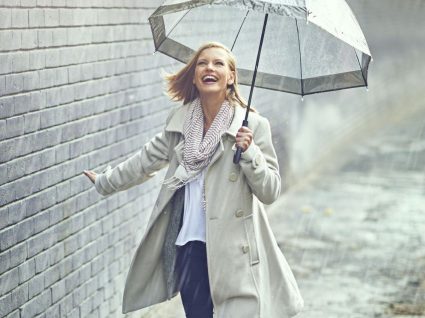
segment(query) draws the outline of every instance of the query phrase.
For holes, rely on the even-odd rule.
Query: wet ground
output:
[[[295,274],[305,301],[305,309],[296,318],[425,317],[425,112],[394,126],[389,126],[351,146],[339,159],[339,164],[333,162],[317,175],[314,181],[303,185],[287,194],[269,209],[271,224],[275,224],[274,229],[278,241]]]
[[[284,195],[280,200],[268,208],[271,223],[277,239],[296,277],[305,301],[305,309],[295,318],[346,318],[395,317],[412,318],[425,317],[425,108],[423,113],[404,121],[367,134],[352,143],[313,178]],[[177,296],[171,301],[156,306],[143,317],[184,318],[180,300]]]

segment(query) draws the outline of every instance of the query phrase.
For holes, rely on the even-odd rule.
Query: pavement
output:
[[[346,318],[395,317],[412,318],[425,317],[425,133],[425,112],[398,123],[386,126],[349,143],[345,149],[306,182],[295,187],[267,209],[276,238],[295,275],[305,302],[305,308],[295,318]],[[169,301],[152,307],[143,318],[183,318],[184,314],[179,296]]]
[[[416,317],[425,317],[425,107],[424,112],[397,124],[385,127],[361,140],[352,141],[338,159],[331,162],[311,180],[288,193],[269,209],[270,220],[278,242],[295,275],[305,302],[305,309],[296,318]]]

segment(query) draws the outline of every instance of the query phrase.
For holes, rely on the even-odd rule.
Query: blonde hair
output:
[[[181,101],[185,104],[189,103],[196,99],[199,95],[198,89],[196,87],[193,83],[194,74],[197,61],[200,55],[205,49],[214,48],[219,48],[224,50],[227,54],[227,63],[229,66],[230,70],[234,72],[234,83],[228,86],[226,93],[226,99],[230,101],[231,104],[238,104],[243,107],[247,107],[247,103],[241,95],[238,86],[238,77],[236,67],[236,59],[232,52],[227,47],[220,43],[216,42],[209,42],[202,45],[194,54],[186,65],[182,69],[175,73],[165,75],[165,79],[167,82],[167,93],[170,98],[175,101]],[[255,112],[255,109],[251,107],[250,110]]]

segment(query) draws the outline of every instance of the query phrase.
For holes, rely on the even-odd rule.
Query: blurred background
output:
[[[181,64],[154,51],[148,17],[162,2],[157,0],[89,0],[85,1],[45,0],[0,0],[0,317],[121,317],[122,290],[132,257],[142,236],[162,180],[163,174],[127,191],[105,198],[101,197],[82,173],[85,168],[99,171],[109,164],[113,166],[134,153],[163,127],[169,108],[174,106],[163,93],[163,74],[179,68]],[[368,42],[374,60],[369,66],[369,89],[360,88],[303,97],[258,89],[254,93],[253,104],[271,123],[285,190],[280,199],[268,207],[269,219],[279,244],[295,275],[305,301],[305,309],[296,317],[425,317],[425,94],[423,82],[425,65],[422,61],[425,51],[425,3],[419,0],[381,1],[349,0],[349,4],[356,16]],[[131,317],[183,317],[180,301],[177,296],[172,301],[127,315]],[[243,94],[248,97],[248,87],[243,87]]]

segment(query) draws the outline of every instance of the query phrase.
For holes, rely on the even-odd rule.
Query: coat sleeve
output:
[[[263,117],[259,117],[259,123],[254,132],[253,131],[254,138],[247,150],[241,153],[241,159],[239,163],[243,172],[254,195],[256,195],[259,200],[265,204],[271,204],[279,197],[281,190],[281,178],[279,172],[279,166],[275,150],[273,146],[270,124],[267,119]],[[234,145],[232,150],[236,151],[236,146]]]
[[[157,171],[161,169],[167,165],[169,160],[169,150],[170,136],[171,132],[167,132],[164,127],[163,132],[158,133],[137,152],[127,159],[119,164],[114,168],[108,167],[96,176],[95,187],[98,193],[104,195],[108,195],[118,191],[121,191],[146,181],[155,175]],[[167,117],[166,123],[168,123],[176,109],[173,109]]]

